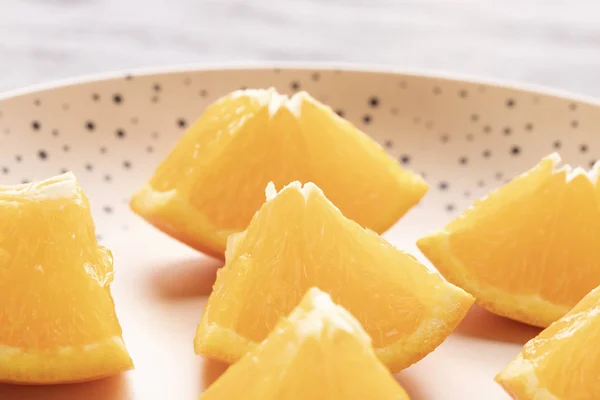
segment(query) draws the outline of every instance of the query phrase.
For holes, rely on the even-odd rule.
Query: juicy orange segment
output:
[[[418,240],[418,246],[447,279],[475,296],[479,304],[495,313],[537,326],[547,326],[570,310],[583,296],[600,283],[600,208],[595,177],[581,170],[557,169],[559,155],[552,155],[543,159],[538,166],[477,202],[461,216],[446,226],[444,230]]]
[[[396,249],[375,233],[346,218],[312,182],[303,187],[296,181],[276,194],[273,186],[268,187],[268,200],[255,216],[245,232],[231,237],[227,250],[226,266],[220,270],[197,331],[195,342],[195,352],[230,362],[237,360],[267,337],[278,321],[294,308],[308,289],[315,286],[329,293],[336,302],[351,312],[361,323],[372,339],[375,350],[380,359],[393,370],[404,368],[428,354],[444,340],[462,318],[473,302],[470,295],[443,280],[440,275],[429,271],[411,256]]]
[[[109,249],[98,246],[88,200],[72,174],[66,174],[42,182],[8,187],[0,187],[0,305],[0,381],[24,383],[52,383],[88,380],[110,375],[132,368],[132,363],[121,337],[121,328],[117,319],[109,287],[113,277],[113,260]]]
[[[343,308],[334,304],[329,296],[314,287],[304,297],[301,302],[288,317],[280,320],[266,340],[230,368],[201,396],[201,400],[225,400],[234,399],[257,400],[294,400],[317,399],[371,400],[389,399],[408,400],[408,396],[377,358],[371,346],[369,337],[354,317]]]
[[[190,129],[163,163],[159,166],[151,180],[131,200],[132,209],[164,232],[197,249],[218,257],[222,257],[229,234],[244,230],[257,209],[262,205],[264,187],[271,181],[280,187],[295,180],[312,181],[321,186],[330,199],[351,219],[380,233],[386,230],[420,200],[427,190],[427,185],[419,176],[404,170],[373,140],[304,92],[289,98],[270,89],[237,91],[221,99],[207,109],[201,117]]]
[[[513,398],[523,400],[555,400],[564,399],[595,400],[600,398],[600,350],[597,345],[600,334],[600,288],[597,288],[581,300],[570,312],[554,323],[525,345],[521,353],[495,378]]]

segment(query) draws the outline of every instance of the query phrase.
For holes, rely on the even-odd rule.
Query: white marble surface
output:
[[[600,3],[596,0],[569,1],[547,0],[454,0],[438,1],[348,0],[0,0],[0,91],[46,81],[105,71],[184,63],[210,63],[281,60],[290,61],[323,61],[386,64],[400,68],[423,69],[540,84],[600,97]]]

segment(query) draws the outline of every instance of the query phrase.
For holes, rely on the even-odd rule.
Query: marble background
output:
[[[598,1],[521,0],[405,1],[382,0],[31,0],[0,0],[0,91],[62,78],[107,71],[187,63],[209,63],[261,61],[311,61],[385,64],[400,68],[421,69],[540,84],[600,97],[600,5]]]

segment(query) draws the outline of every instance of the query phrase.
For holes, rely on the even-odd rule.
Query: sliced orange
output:
[[[33,384],[84,381],[111,375],[132,368],[132,363],[124,344],[109,287],[113,277],[113,259],[109,250],[98,245],[87,199],[73,174],[68,173],[42,182],[16,186],[0,186],[0,381]]]
[[[231,367],[201,396],[201,400],[229,400],[233,399],[256,400],[296,400],[319,399],[370,400],[409,400],[406,393],[376,357],[367,334],[356,319],[345,309],[334,304],[329,296],[314,287],[304,297],[301,302],[288,317],[280,320],[266,340]]]
[[[244,230],[264,200],[263,191],[268,182],[272,181],[279,187],[295,180],[316,182],[347,217],[379,233],[384,232],[422,198],[428,187],[421,177],[404,170],[375,142],[350,123],[339,117],[330,109],[303,92],[289,98],[271,89],[235,91],[207,108],[202,116],[190,129],[163,163],[159,166],[151,180],[131,199],[132,209],[158,228],[194,248],[217,257],[222,257],[229,234]]]
[[[344,217],[315,184],[309,183],[303,187],[295,181],[276,194],[272,184],[268,189],[268,200],[255,216],[245,232],[231,237],[227,250],[225,267],[220,270],[197,331],[195,342],[195,351],[228,362],[236,361],[267,337],[281,317],[286,316],[299,302],[304,293],[314,286],[329,293],[335,302],[350,311],[360,322],[372,339],[376,354],[392,370],[399,370],[417,361],[433,350],[449,335],[473,303],[473,298],[462,290],[446,282],[439,274],[431,272],[411,256],[398,250],[373,232]]]
[[[441,231],[420,239],[417,245],[447,279],[475,296],[480,305],[497,314],[530,324],[545,327],[565,314],[586,294],[600,283],[600,201],[595,187],[597,179],[593,173],[587,173],[581,169],[557,168],[560,157],[554,154],[545,158],[534,168],[477,202],[461,216],[449,224]]]
[[[600,288],[597,288],[581,300],[570,312],[554,323],[525,345],[521,353],[495,378],[515,400],[557,400],[561,399],[594,400],[600,399],[600,348],[598,344],[600,340]]]

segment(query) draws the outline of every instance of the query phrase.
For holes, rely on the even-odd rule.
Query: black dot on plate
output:
[[[319,81],[320,79],[320,74],[319,72],[315,72],[311,74],[311,79],[314,81]]]
[[[185,119],[181,118],[177,120],[177,125],[181,128],[185,128],[187,124]]]
[[[572,111],[576,111],[578,106],[576,103],[572,103],[569,105],[569,109]]]
[[[389,140],[385,140],[384,145],[384,147],[389,149],[393,147],[393,141],[388,139]]]
[[[112,213],[113,211],[112,207],[110,206],[104,206],[103,209],[104,212],[108,214]]]
[[[372,117],[370,115],[367,115],[363,116],[363,122],[366,124],[370,124],[372,121]]]
[[[598,160],[591,160],[589,163],[589,167],[592,168],[594,167],[597,161]]]
[[[34,101],[34,105],[36,106],[40,106],[41,104],[41,103],[40,99],[35,99]]]
[[[553,142],[553,148],[555,149],[559,149],[563,146],[562,145],[561,141],[557,140]]]
[[[571,124],[572,128],[577,128],[579,126],[579,122],[577,120],[573,120],[572,122],[571,120]]]
[[[579,148],[579,149],[581,153],[585,153],[588,152],[589,148],[588,148],[587,144],[581,144]]]
[[[512,155],[519,155],[521,151],[520,147],[516,145],[515,145],[511,147],[510,151]]]
[[[85,165],[85,169],[88,171],[92,171],[93,169],[93,165],[89,163]]]
[[[68,169],[66,168],[61,168],[60,171],[61,174],[64,174],[68,172]]]
[[[160,84],[156,83],[155,83],[152,88],[153,88],[154,91],[159,92],[161,91],[161,87]]]
[[[439,183],[438,188],[441,190],[447,190],[448,188],[448,183],[444,181],[443,181]]]
[[[491,155],[491,150],[487,149],[485,150],[484,150],[482,154],[484,158],[489,158]]]
[[[464,98],[468,97],[468,91],[465,89],[461,89],[460,91],[459,89],[458,95],[459,93],[459,97]]]
[[[532,123],[526,123],[525,126],[525,130],[530,131],[532,131],[534,127]]]
[[[484,133],[488,134],[492,131],[492,127],[489,125],[485,125],[483,128]]]
[[[396,107],[394,107],[390,109],[391,114],[393,115],[397,115],[399,111]]]
[[[121,104],[123,102],[123,98],[121,94],[117,93],[113,95],[113,102],[116,104]]]
[[[200,90],[199,95],[202,97],[206,97],[208,93],[207,92],[205,89],[201,89],[203,90]]]
[[[477,114],[472,114],[470,118],[472,122],[477,122],[479,119],[479,115]]]
[[[124,161],[123,163],[123,167],[127,169],[131,168],[131,163],[128,161]]]
[[[59,136],[59,131],[57,129],[53,129],[51,132],[52,136],[56,137]]]
[[[470,142],[474,140],[474,135],[470,133],[465,136],[466,140]]]
[[[32,129],[37,131],[38,130],[41,128],[41,125],[39,121],[35,120],[33,121],[32,121],[31,125]]]
[[[99,151],[100,151],[101,154],[105,154],[107,152],[107,148],[105,147],[100,147]]]
[[[338,108],[335,112],[337,115],[343,118],[345,114],[343,110],[339,109]]]
[[[485,186],[485,182],[483,180],[479,180],[477,183],[478,188],[479,187],[483,187]]]
[[[496,172],[495,177],[498,180],[502,180],[503,178],[503,173],[501,172]]]
[[[159,97],[157,96],[152,96],[151,98],[151,102],[154,103],[158,103],[159,101]]]
[[[68,152],[70,150],[70,146],[68,145],[63,145],[63,151]]]
[[[119,138],[124,138],[126,135],[125,131],[122,129],[117,129],[116,132],[116,136]]]
[[[290,88],[295,91],[298,90],[299,90],[300,86],[299,82],[295,81],[293,81],[292,83],[291,81]]]
[[[516,105],[516,101],[514,99],[510,98],[506,100],[506,107],[511,108],[512,108]]]
[[[97,93],[93,93],[92,96],[92,100],[96,102],[100,100],[100,95]]]
[[[146,150],[148,153],[152,153],[154,150],[155,149],[151,146],[147,146]]]
[[[446,205],[446,210],[449,212],[453,212],[455,209],[455,205],[450,203]]]
[[[435,86],[433,89],[433,93],[436,95],[440,95],[442,91],[440,87],[439,86]]]
[[[30,180],[28,179],[22,179],[21,182],[22,184],[26,184],[30,183]]]
[[[507,136],[511,134],[512,132],[511,128],[509,127],[504,127],[503,130],[503,134]]]
[[[463,156],[459,158],[459,161],[458,159],[460,165],[467,165],[468,163],[468,158],[464,156]]]
[[[38,153],[38,157],[43,160],[46,160],[48,157],[48,153],[44,150],[39,150]]]
[[[129,81],[133,80],[133,75],[131,74],[126,74],[125,76],[125,80]]]
[[[449,137],[448,134],[443,134],[440,136],[440,140],[443,142],[441,143],[447,143],[449,141]]]
[[[19,163],[22,161],[22,156],[20,155],[16,155],[15,157],[15,161]]]
[[[378,97],[377,97],[374,96],[369,99],[368,103],[370,107],[374,108],[378,107],[380,103]]]
[[[400,81],[399,83],[399,87],[402,89],[406,89],[407,87],[408,86],[406,81]]]
[[[87,121],[85,125],[86,129],[90,131],[96,130],[95,129],[95,123],[92,121]]]
[[[6,175],[7,174],[9,173],[9,168],[5,166],[3,167],[2,168],[2,173]]]
[[[104,176],[104,180],[105,182],[109,182],[113,179],[112,178],[111,176],[107,174],[107,175]]]
[[[405,165],[409,164],[411,159],[409,155],[403,154],[405,155],[401,155],[400,160],[401,163]]]
[[[244,85],[240,87],[240,90],[244,91],[248,89],[248,87]]]

